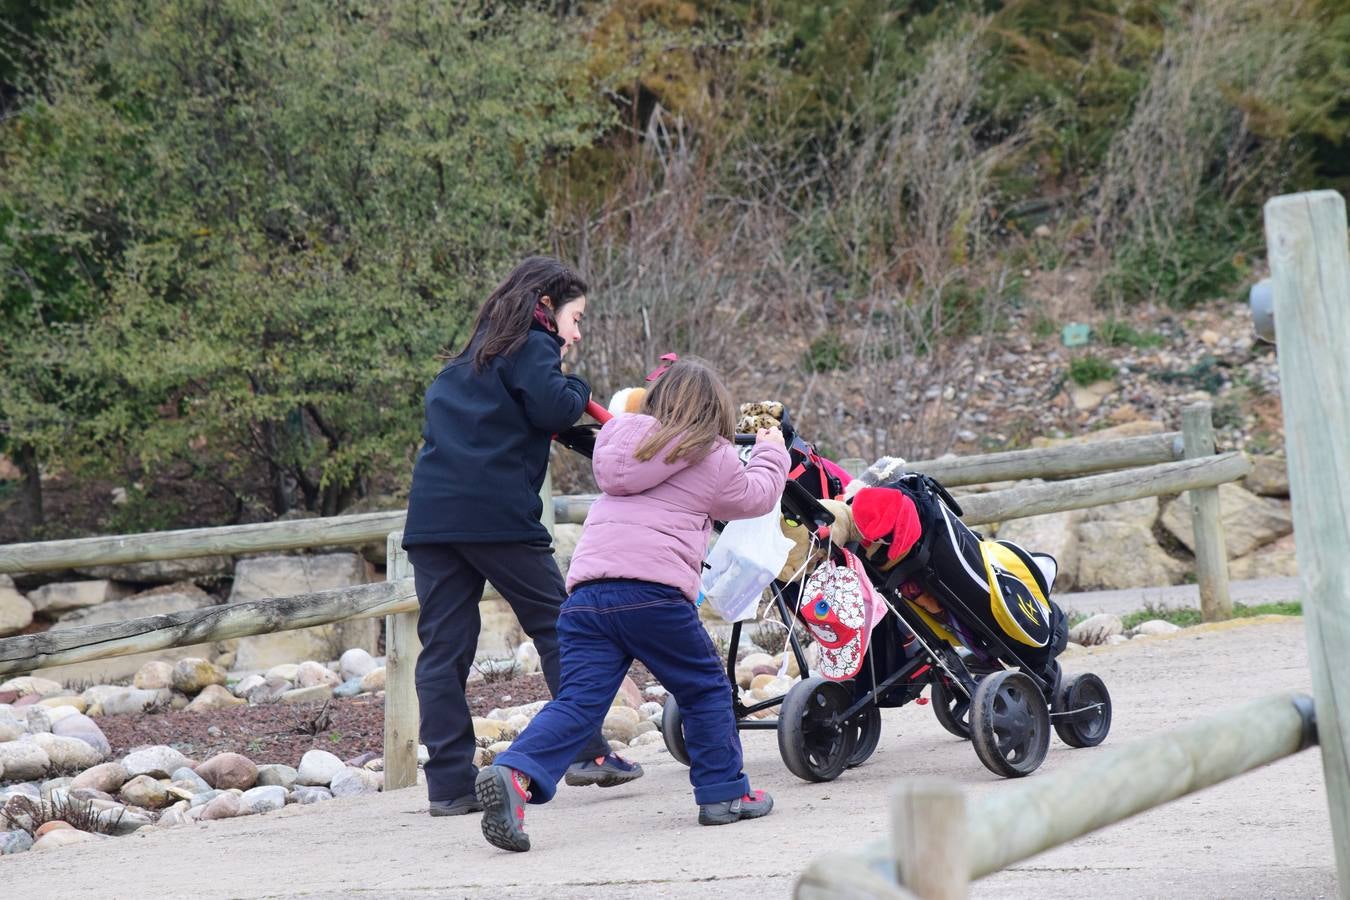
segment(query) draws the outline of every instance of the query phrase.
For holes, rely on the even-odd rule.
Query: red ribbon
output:
[[[679,359],[678,355],[674,352],[663,355],[660,359],[662,364],[647,375],[645,381],[650,382],[655,381],[669,369],[671,365]]]

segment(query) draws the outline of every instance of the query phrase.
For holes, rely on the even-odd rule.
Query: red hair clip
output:
[[[655,381],[669,369],[671,365],[679,359],[678,355],[674,352],[663,355],[660,359],[662,364],[647,375],[645,381],[650,382]]]

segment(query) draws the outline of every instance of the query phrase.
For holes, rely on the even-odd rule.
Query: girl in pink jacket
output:
[[[700,825],[720,825],[765,815],[772,809],[772,797],[748,786],[732,705],[732,685],[695,608],[702,562],[714,521],[753,518],[777,507],[790,461],[779,430],[760,430],[748,465],[742,465],[733,444],[734,418],[730,395],[715,373],[699,360],[681,359],[671,365],[646,395],[641,413],[616,417],[600,429],[593,457],[595,478],[603,493],[592,507],[568,573],[569,598],[563,605],[557,626],[561,649],[561,685],[557,697],[541,711],[508,750],[478,774],[474,790],[484,809],[482,830],[489,843],[506,850],[525,851],[531,846],[523,824],[526,803],[546,803],[578,750],[601,723],[634,658],[642,662],[680,704]]]

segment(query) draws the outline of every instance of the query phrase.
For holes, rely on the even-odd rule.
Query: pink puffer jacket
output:
[[[742,466],[734,446],[722,438],[702,460],[682,459],[672,464],[665,462],[665,449],[648,461],[637,461],[634,451],[660,424],[645,414],[620,415],[605,424],[598,435],[593,456],[594,476],[603,493],[592,505],[569,569],[567,583],[569,591],[582,582],[599,579],[637,579],[673,586],[694,602],[700,592],[701,568],[714,520],[726,521],[760,516],[778,507],[790,459],[786,449],[773,445],[755,445],[749,464]]]

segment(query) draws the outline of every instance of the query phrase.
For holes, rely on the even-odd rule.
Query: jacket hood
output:
[[[640,414],[624,414],[615,417],[605,424],[598,435],[593,456],[593,469],[597,484],[607,495],[620,496],[638,494],[651,489],[700,461],[686,457],[672,463],[664,461],[667,451],[665,447],[650,460],[640,461],[635,456],[637,449],[661,425],[655,418]]]

